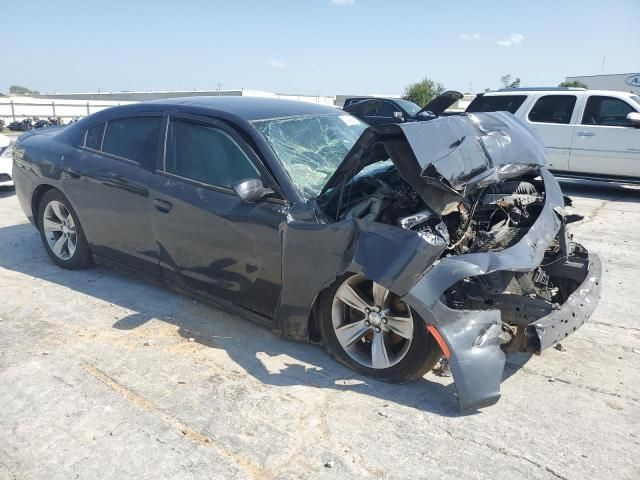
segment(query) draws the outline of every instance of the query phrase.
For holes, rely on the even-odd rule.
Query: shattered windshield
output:
[[[316,197],[365,129],[368,126],[356,118],[343,112],[307,115],[256,121],[252,123],[266,139],[291,178],[295,186],[304,198],[311,199]]]

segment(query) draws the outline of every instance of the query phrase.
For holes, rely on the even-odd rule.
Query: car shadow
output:
[[[627,203],[640,203],[640,185],[627,184],[587,180],[578,180],[558,178],[561,187],[564,194],[571,197],[582,197],[591,198],[608,201],[613,201]]]
[[[207,347],[222,349],[248,373],[264,384],[278,386],[292,386],[299,385],[364,394],[420,410],[453,417],[477,414],[477,409],[459,413],[453,382],[449,378],[439,382],[428,378],[431,374],[414,382],[398,385],[374,380],[356,373],[331,359],[322,347],[277,337],[270,330],[216,307],[194,302],[185,301],[185,297],[149,283],[100,267],[71,271],[60,269],[47,256],[42,246],[38,232],[30,223],[0,228],[0,268],[43,279],[135,312],[116,321],[112,327],[121,330],[133,330],[152,320],[159,320],[178,327],[179,334],[186,339],[191,339]]]

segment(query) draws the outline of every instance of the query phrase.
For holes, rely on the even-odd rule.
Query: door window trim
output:
[[[204,116],[182,112],[168,112],[165,116],[164,132],[160,132],[163,137],[162,150],[160,157],[160,162],[156,166],[155,173],[182,181],[190,183],[196,186],[232,195],[237,197],[237,193],[233,189],[193,179],[166,171],[167,150],[169,137],[169,127],[172,120],[181,120],[221,130],[231,138],[237,146],[244,154],[258,172],[261,177],[270,183],[266,186],[273,189],[281,198],[265,198],[261,200],[273,203],[287,203],[283,192],[279,185],[274,178],[266,168],[258,155],[234,129],[225,122],[217,118]]]
[[[627,104],[634,111],[640,113],[635,106],[626,100],[625,98],[611,95],[585,95],[585,99],[581,113],[576,124],[580,126],[580,128],[587,127],[612,128],[636,128],[632,126],[618,125],[611,125],[591,124],[583,123],[587,109],[588,103],[591,98],[595,97],[610,98],[615,99]]]
[[[538,125],[564,125],[571,126],[576,123],[572,121],[578,111],[579,103],[578,104],[579,99],[578,95],[564,92],[560,94],[543,94],[538,96],[534,96],[532,104],[528,110],[526,117],[527,122]],[[569,118],[568,122],[564,123],[558,122],[544,122],[531,120],[530,116],[537,104],[540,100],[547,97],[572,97],[575,99],[572,107],[571,114]]]
[[[164,116],[163,112],[138,112],[134,114],[120,116],[107,119],[101,122],[97,122],[88,127],[84,130],[82,144],[77,148],[99,155],[131,165],[136,166],[149,171],[153,171],[155,169],[154,165],[157,165],[157,160],[159,152],[160,144],[163,138],[163,129]],[[138,118],[141,117],[156,117],[161,119],[160,131],[158,135],[158,143],[156,146],[156,150],[153,155],[154,157],[149,168],[139,162],[107,152],[102,150],[109,122],[132,118]],[[87,133],[89,129],[101,124],[104,124],[104,128],[99,151],[85,146]]]

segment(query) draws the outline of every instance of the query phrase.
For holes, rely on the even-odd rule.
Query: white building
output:
[[[588,89],[609,90],[629,92],[636,94],[640,94],[640,73],[609,74],[582,76],[578,76],[566,77],[566,82],[579,81],[587,85]]]

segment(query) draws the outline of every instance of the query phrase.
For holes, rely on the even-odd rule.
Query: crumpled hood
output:
[[[416,118],[421,112],[430,112],[439,117],[443,112],[457,101],[463,98],[465,96],[461,93],[456,91],[446,91],[441,94],[435,97],[416,114]]]
[[[436,212],[441,213],[453,202],[457,203],[467,194],[476,189],[538,169],[546,164],[545,147],[537,136],[512,114],[505,112],[492,112],[443,117],[426,122],[381,125],[369,127],[364,132],[327,183],[322,192],[338,191],[363,168],[375,162],[391,159],[401,176],[422,198],[428,206]]]

